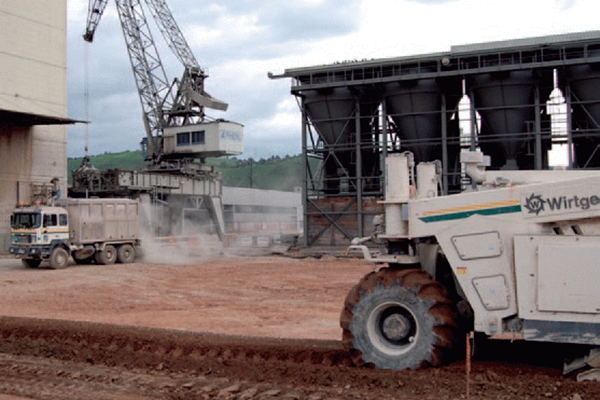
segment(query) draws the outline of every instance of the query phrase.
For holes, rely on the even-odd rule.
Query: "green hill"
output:
[[[106,153],[99,155],[91,156],[90,159],[91,164],[96,168],[102,170],[109,169],[132,170],[141,170],[145,165],[141,151],[126,151],[119,153]],[[75,169],[81,165],[82,159],[81,157],[79,158],[68,158],[68,162],[69,184],[71,181],[71,171]]]
[[[293,191],[295,187],[302,187],[302,156],[281,157],[275,156],[268,159],[261,159],[256,161],[251,159],[242,160],[235,158],[215,158],[207,160],[207,164],[214,166],[216,170],[222,174],[222,178],[224,186],[239,187],[252,187],[260,189],[288,191]],[[99,169],[141,170],[146,166],[140,151],[128,151],[120,153],[106,153],[90,157],[90,164]],[[71,171],[81,165],[82,158],[68,158],[69,183],[71,183]],[[311,160],[311,165],[317,166],[319,160]]]

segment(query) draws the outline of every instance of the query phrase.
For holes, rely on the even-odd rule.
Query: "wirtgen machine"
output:
[[[440,163],[420,163],[415,169],[412,153],[392,154],[386,160],[385,216],[376,221],[377,230],[371,237],[354,239],[351,251],[363,253],[366,259],[386,266],[365,276],[348,294],[341,316],[344,346],[349,349],[356,364],[397,370],[441,363],[445,353],[458,338],[458,321],[467,321],[468,329],[498,339],[583,344],[586,356],[565,365],[565,373],[586,366],[600,368],[600,171],[486,171],[490,159],[477,150],[460,154],[465,172],[472,180],[461,194],[439,196]],[[592,369],[579,376],[587,379],[600,377],[598,370]],[[365,245],[369,240],[379,244],[380,252]]]

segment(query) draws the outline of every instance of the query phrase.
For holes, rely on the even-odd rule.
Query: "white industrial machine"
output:
[[[364,277],[348,294],[341,316],[344,346],[349,349],[356,364],[398,370],[440,364],[445,353],[456,339],[457,321],[468,321],[466,329],[482,333],[494,339],[541,341],[589,345],[590,354],[564,367],[566,372],[587,365],[600,368],[600,290],[600,171],[485,171],[490,160],[479,151],[462,152],[461,161],[472,183],[460,194],[439,196],[439,163],[429,163],[416,165],[416,177],[412,153],[393,154],[386,159],[385,219],[379,218],[378,230],[370,238],[356,238],[349,250],[362,252],[367,259],[387,266]],[[381,251],[374,252],[364,244],[370,240],[380,244]],[[598,375],[596,370],[585,373]]]

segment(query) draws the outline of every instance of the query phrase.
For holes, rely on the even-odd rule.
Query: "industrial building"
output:
[[[303,216],[302,197],[299,191],[290,192],[244,188],[229,187],[223,186],[223,201],[224,215],[226,232],[233,235],[231,245],[238,247],[247,247],[251,246],[266,247],[276,242],[281,241],[284,236],[298,236],[302,233],[303,225],[302,220]]]
[[[55,190],[50,184],[51,179],[58,178],[58,186],[62,193],[66,193],[67,173],[67,130],[65,124],[75,122],[67,118],[67,41],[66,0],[21,0],[0,2],[0,89],[0,222],[0,253],[8,248],[10,236],[9,216],[20,200],[29,201],[34,191],[44,188]]]
[[[302,136],[305,177],[303,194],[305,245],[345,245],[354,237],[369,236],[373,229],[373,217],[381,213],[385,176],[383,160],[388,153],[410,151],[414,154],[415,162],[439,160],[442,174],[441,191],[446,194],[460,191],[466,182],[458,159],[461,149],[478,147],[492,159],[491,169],[545,169],[550,166],[548,152],[554,145],[565,147],[566,166],[573,169],[600,168],[600,31],[595,31],[479,44],[454,46],[448,52],[384,59],[346,61],[328,65],[289,69],[278,75],[269,74],[271,78],[291,78],[291,93],[299,99],[302,116]],[[312,168],[308,158],[320,159],[319,169]],[[571,112],[556,115],[560,107]],[[564,128],[556,128],[561,120]]]

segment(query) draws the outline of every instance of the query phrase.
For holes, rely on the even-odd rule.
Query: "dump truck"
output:
[[[582,352],[564,367],[566,373],[587,365],[595,368],[585,372],[599,378],[600,356],[600,205],[600,171],[567,170],[525,171],[489,170],[490,159],[479,151],[465,151],[460,155],[466,182],[463,192],[440,196],[440,162],[419,163],[416,167],[411,153],[391,154],[386,159],[384,214],[375,218],[375,233],[369,237],[354,239],[348,251],[361,253],[367,260],[382,266],[361,279],[347,295],[340,320],[344,345],[350,352],[355,364],[397,370],[440,365],[448,352],[464,332],[494,339],[568,343]]]
[[[81,264],[94,262],[104,265],[112,264],[116,262],[127,263],[133,262],[140,247],[139,226],[139,201],[122,198],[111,199],[68,199],[58,200],[52,205],[36,205],[16,208],[11,216],[11,244],[8,252],[21,260],[26,267],[36,268],[44,261],[49,261],[50,268],[59,269],[66,267],[71,256],[75,262]]]

